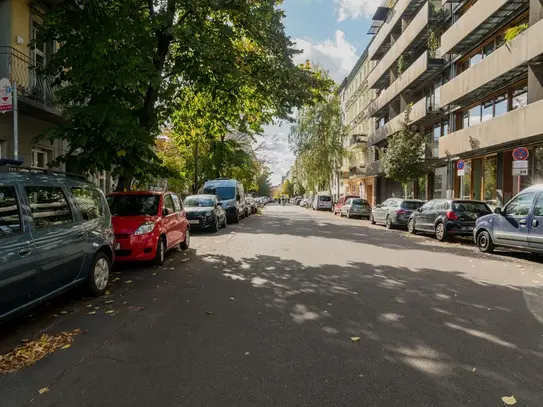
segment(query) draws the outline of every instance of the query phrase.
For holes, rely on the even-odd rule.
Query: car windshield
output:
[[[411,201],[403,201],[401,206],[403,209],[414,210],[418,209],[419,208],[423,205],[423,202]]]
[[[215,195],[216,195],[222,200],[230,200],[235,198],[235,188],[231,186],[227,187],[223,187],[217,186],[218,187],[210,186],[209,186],[204,189],[204,193],[209,193]]]
[[[185,207],[214,207],[215,203],[213,199],[209,197],[205,197],[189,196],[183,202]]]
[[[158,214],[158,210],[160,197],[159,195],[150,195],[129,194],[125,195],[114,195],[107,198],[108,203],[112,216],[155,216]]]
[[[480,202],[458,201],[460,202],[454,202],[453,207],[454,212],[460,213],[465,212],[476,214],[480,216],[492,213],[490,209],[486,204],[482,202]]]
[[[366,200],[362,199],[353,199],[352,202],[353,205],[364,206],[368,206],[368,202]]]
[[[329,196],[319,196],[319,200],[323,202],[327,202],[331,201],[331,197]]]

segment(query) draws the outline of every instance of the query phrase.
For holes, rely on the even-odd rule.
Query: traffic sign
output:
[[[457,163],[457,169],[459,170],[463,170],[465,168],[465,164],[464,160],[459,160]]]
[[[515,176],[527,176],[528,174],[528,168],[513,168],[512,171],[512,175]]]
[[[10,81],[5,78],[0,79],[0,112],[5,112],[13,110],[13,93]]]
[[[465,175],[465,171],[464,169],[460,170],[461,169],[457,170],[457,175],[459,176],[463,176]]]
[[[514,148],[512,155],[513,155],[513,159],[517,161],[523,161],[528,159],[529,155],[529,150],[524,147],[519,147],[515,149]]]
[[[512,164],[512,168],[515,169],[528,169],[529,167],[529,161],[527,160],[523,161],[513,161]]]

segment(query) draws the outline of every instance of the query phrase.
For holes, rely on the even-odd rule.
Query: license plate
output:
[[[199,220],[189,220],[189,223],[192,224],[199,224]]]
[[[115,248],[115,250],[120,250],[120,243],[116,243]]]

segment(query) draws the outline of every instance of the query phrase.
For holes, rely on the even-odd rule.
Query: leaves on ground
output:
[[[124,283],[128,284],[132,283],[132,280],[128,280]]]
[[[351,339],[353,342],[357,342],[360,341],[360,337],[351,337]]]
[[[516,398],[515,398],[513,394],[512,396],[504,396],[501,398],[503,402],[507,405],[513,405],[517,404]]]
[[[27,341],[9,352],[0,356],[0,374],[5,374],[12,373],[34,364],[48,355],[59,349],[67,349],[73,342],[73,337],[82,333],[79,328],[71,332],[62,332],[54,335],[44,334],[38,339],[33,341]]]
[[[116,301],[112,300],[107,300],[109,301],[105,301],[104,304],[109,305],[107,304],[112,304]]]
[[[46,388],[43,388],[38,391],[40,395],[45,393],[49,391],[49,388],[45,387]]]
[[[96,311],[92,311],[87,314],[91,315],[95,315],[96,313]]]
[[[104,313],[106,314],[112,314],[116,311],[112,310],[109,310]]]
[[[121,278],[117,277],[113,279],[112,282],[116,282],[121,280],[119,279]]]

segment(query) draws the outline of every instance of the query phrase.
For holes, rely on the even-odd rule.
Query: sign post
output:
[[[463,177],[465,176],[465,164],[464,160],[459,160],[456,165],[457,167],[457,175],[461,177],[460,184],[460,196],[462,199],[464,195],[463,190],[464,184],[463,180],[464,181]]]
[[[527,176],[529,173],[529,163],[528,159],[529,155],[529,151],[524,147],[519,147],[513,150],[512,155],[514,160],[512,164],[512,175],[517,177],[517,194],[521,189],[521,176]]]

